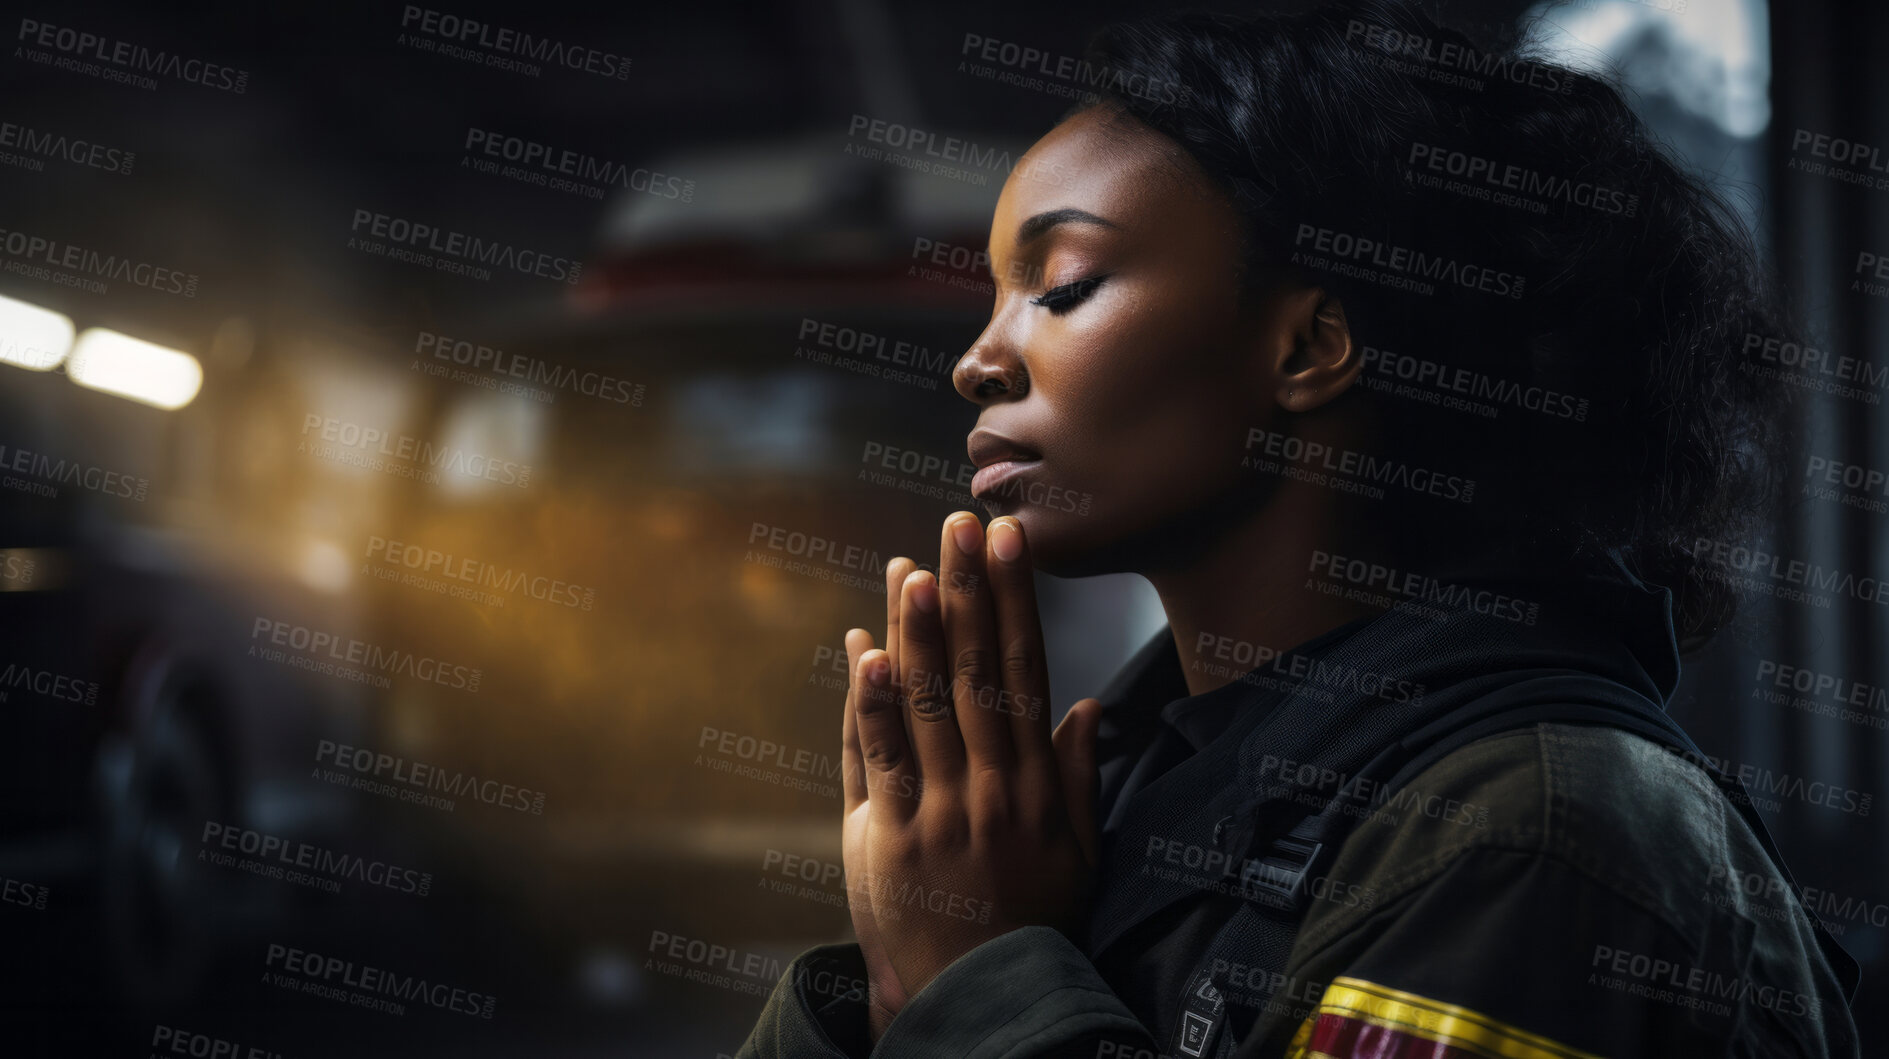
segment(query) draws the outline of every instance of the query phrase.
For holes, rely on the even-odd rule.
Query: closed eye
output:
[[[1031,300],[1031,304],[1042,306],[1048,309],[1055,315],[1061,315],[1070,311],[1084,301],[1108,278],[1108,274],[1101,274],[1047,290],[1041,295]]]

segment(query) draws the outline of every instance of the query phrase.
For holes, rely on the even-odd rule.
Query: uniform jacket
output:
[[[1679,675],[1667,593],[1641,584],[1617,564],[1574,584],[1507,578],[1396,609],[1247,666],[1227,685],[1190,697],[1167,629],[1126,664],[1101,697],[1101,861],[1087,935],[1074,940],[1046,926],[1017,929],[966,953],[911,999],[874,1048],[865,1035],[863,964],[856,944],[817,946],[790,964],[739,1054],[744,1059],[839,1059],[843,1056],[1176,1059],[1659,1056],[1859,1056],[1845,992],[1790,884],[1701,762],[1607,725],[1543,723],[1472,741],[1398,785],[1368,783],[1378,754],[1503,689],[1597,679],[1664,705]],[[1318,875],[1291,877],[1291,823],[1341,797],[1356,818]],[[1293,882],[1290,900],[1273,882]]]

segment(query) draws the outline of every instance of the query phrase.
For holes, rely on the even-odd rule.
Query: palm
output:
[[[871,898],[871,876],[868,868],[870,808],[869,802],[849,808],[843,822],[843,858],[849,870],[847,885],[849,910],[871,984],[873,1019],[886,1023],[909,999],[898,979],[881,939],[875,922]],[[861,872],[856,878],[851,875],[853,871]]]

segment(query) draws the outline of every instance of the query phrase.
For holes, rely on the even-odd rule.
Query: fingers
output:
[[[1101,712],[1101,702],[1088,697],[1076,703],[1053,732],[1053,747],[1062,781],[1064,798],[1070,820],[1087,861],[1093,867],[1097,862],[1098,824],[1096,817],[1098,774],[1096,762],[1095,743]]]
[[[860,748],[856,711],[857,690],[860,686],[860,657],[873,647],[871,635],[863,629],[854,628],[845,635],[849,677],[843,712],[842,737],[842,767],[844,799],[844,813],[849,814],[867,798],[863,755]]]
[[[920,569],[907,576],[902,593],[900,623],[900,685],[918,773],[929,786],[954,780],[962,773],[965,751],[952,702],[939,588],[935,576]]]
[[[1015,759],[999,656],[996,623],[985,566],[984,530],[975,514],[960,511],[945,521],[942,534],[939,583],[945,636],[947,668],[958,727],[973,775],[980,771],[1007,773]]]
[[[887,587],[886,600],[886,633],[882,642],[889,657],[892,679],[895,685],[899,682],[900,622],[900,611],[903,586],[906,579],[917,567],[913,560],[901,556],[890,561],[886,568]]]
[[[883,650],[873,649],[862,652],[854,678],[858,691],[854,698],[857,737],[864,766],[864,779],[872,820],[896,826],[911,816],[916,806],[918,764],[909,746],[899,694],[891,682],[889,655]]]
[[[1019,761],[1047,763],[1052,753],[1045,653],[1034,588],[1033,567],[1021,525],[1014,518],[1006,516],[991,521],[985,566],[994,610],[1001,679],[1015,756]]]

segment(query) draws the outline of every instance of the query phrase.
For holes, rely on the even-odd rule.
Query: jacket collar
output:
[[[1126,772],[1159,728],[1163,709],[1223,709],[1228,719],[1220,734],[1120,806],[1118,826],[1102,842],[1100,880],[1090,924],[1090,953],[1098,957],[1131,928],[1181,898],[1211,893],[1237,878],[1246,841],[1280,836],[1308,811],[1327,800],[1385,747],[1499,687],[1543,674],[1597,673],[1659,703],[1669,701],[1679,673],[1667,591],[1640,583],[1615,553],[1591,576],[1565,581],[1523,577],[1451,581],[1472,590],[1453,606],[1396,609],[1313,641],[1189,702],[1171,632],[1165,627],[1135,654],[1103,691],[1097,755],[1102,764],[1101,818],[1107,819]]]

